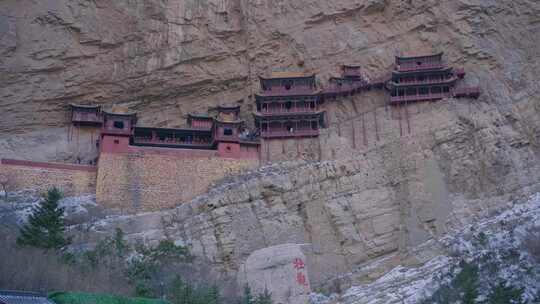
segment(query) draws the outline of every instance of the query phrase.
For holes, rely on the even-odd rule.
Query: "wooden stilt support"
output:
[[[296,154],[297,159],[300,159],[300,152],[299,143],[299,139],[295,139],[296,143],[297,156]]]
[[[341,137],[341,123],[338,122],[337,124],[338,130],[338,136]]]
[[[285,152],[285,140],[282,140],[281,142],[282,154],[285,154],[286,150]]]
[[[368,141],[366,135],[366,130],[365,123],[364,114],[363,112],[361,116],[362,120],[362,124],[363,140],[365,146],[369,145],[368,144]]]
[[[353,149],[356,149],[356,138],[354,120],[351,121],[352,127],[352,139]]]
[[[373,111],[374,117],[375,131],[376,137],[376,141],[379,141],[378,127],[377,116],[377,111],[376,107]]]
[[[407,124],[407,126],[408,134],[412,133],[411,132],[410,122],[408,108],[408,102],[406,102],[405,107],[405,113]]]
[[[68,125],[67,136],[67,141],[70,142],[71,142],[71,140],[72,124],[70,124]]]
[[[321,141],[320,143],[321,139],[320,136],[318,137],[316,137],[317,142],[318,146],[318,161],[320,162],[322,160],[322,156]]]
[[[266,150],[267,158],[267,162],[270,163],[270,145],[271,141],[269,139],[267,142]]]
[[[80,131],[80,127],[75,128],[77,129],[76,141],[77,153],[77,157],[79,154],[79,143]]]
[[[400,137],[403,136],[402,126],[401,115],[401,106],[399,102],[398,102],[396,106],[398,111],[398,117],[400,133]]]
[[[359,112],[356,104],[354,100],[354,98],[351,94],[351,102],[353,106],[353,108],[355,112],[355,114],[359,114],[357,113]]]
[[[261,137],[261,143],[259,147],[259,162],[262,163],[263,163],[263,150],[265,147],[265,142],[264,138]]]

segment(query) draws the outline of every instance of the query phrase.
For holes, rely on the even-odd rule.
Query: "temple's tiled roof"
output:
[[[3,304],[55,304],[45,296],[41,294],[29,292],[9,291],[0,291],[0,303]]]
[[[395,56],[396,62],[397,63],[401,62],[402,61],[413,60],[425,58],[440,57],[444,56],[443,55],[443,52],[438,52],[440,53],[436,53],[421,55],[403,56]]]
[[[188,118],[199,118],[208,119],[212,119],[212,117],[207,114],[201,113],[188,113]]]
[[[83,108],[94,109],[98,109],[102,106],[98,105],[84,105],[71,103],[69,104],[71,107],[78,108]]]
[[[315,75],[312,73],[298,72],[290,71],[287,71],[283,72],[273,72],[267,77],[262,76],[259,78],[263,79],[267,79],[278,78],[276,79],[283,78],[305,78],[312,77]]]
[[[108,114],[119,115],[127,116],[136,115],[136,112],[132,111],[131,111],[126,107],[124,106],[120,106],[116,105],[118,106],[114,106],[109,110],[103,111]]]

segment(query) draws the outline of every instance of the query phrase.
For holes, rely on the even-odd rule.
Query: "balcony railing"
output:
[[[396,67],[398,71],[402,72],[415,71],[419,71],[429,69],[437,69],[445,67],[445,64],[441,62],[438,62],[434,63],[423,63],[419,65],[417,64],[407,64],[397,65]]]
[[[72,120],[73,122],[86,123],[102,123],[103,120],[101,115],[100,115],[93,113],[73,113]]]
[[[285,108],[277,108],[261,109],[258,113],[264,116],[270,116],[278,114],[312,114],[317,112],[317,109],[308,107],[296,108],[295,109],[294,107],[289,109]]]
[[[417,85],[432,84],[436,84],[449,83],[456,80],[457,78],[453,76],[452,77],[444,79],[434,79],[416,80],[408,81],[392,82],[393,84],[398,86],[401,85]]]
[[[295,137],[318,136],[319,134],[319,130],[316,130],[311,129],[307,130],[295,130],[291,132],[292,131],[282,130],[278,130],[262,131],[260,135],[264,138],[276,138]]]
[[[468,97],[477,98],[480,94],[480,88],[477,86],[473,87],[457,88],[453,90],[453,96],[458,98],[461,97]]]
[[[240,138],[236,135],[227,135],[219,134],[215,136],[215,140],[218,141],[238,141],[239,139]]]
[[[109,134],[127,135],[129,135],[133,133],[133,131],[131,130],[126,129],[108,128],[102,128],[102,133]]]
[[[199,141],[193,140],[189,141],[185,140],[183,141],[178,138],[159,140],[161,139],[142,137],[134,137],[133,140],[134,144],[145,145],[178,146],[206,147],[211,146],[211,141]]]
[[[315,93],[316,93],[316,89],[312,87],[293,87],[289,89],[287,89],[284,87],[274,87],[269,90],[265,90],[261,92],[261,95],[268,96],[277,96],[298,95],[311,95]]]
[[[452,94],[448,92],[443,92],[445,93],[439,93],[421,94],[413,95],[395,96],[391,96],[390,99],[391,103],[405,102],[412,101],[416,101],[435,100],[440,99],[447,98],[452,96]]]

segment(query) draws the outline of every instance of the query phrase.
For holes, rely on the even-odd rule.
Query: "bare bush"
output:
[[[60,253],[56,251],[18,247],[15,243],[16,232],[9,229],[4,230],[0,226],[0,242],[3,247],[0,251],[0,284],[4,289],[23,290],[33,290],[46,292],[57,290],[77,290],[89,292],[108,292],[118,294],[131,295],[132,289],[122,272],[122,268],[109,265],[101,265],[83,268],[72,265],[63,261]]]
[[[10,173],[6,172],[0,172],[0,185],[1,189],[4,193],[4,200],[6,200],[7,202],[8,196],[8,192],[12,190],[11,189],[13,184],[13,179]]]
[[[530,255],[530,256],[534,258],[536,262],[540,263],[540,227],[534,227],[528,231],[523,243],[524,246],[527,251]]]

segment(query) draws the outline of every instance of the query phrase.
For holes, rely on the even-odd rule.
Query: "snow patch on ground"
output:
[[[28,218],[32,213],[33,208],[39,205],[43,198],[40,194],[34,191],[22,190],[24,191],[10,192],[9,195],[9,201],[1,204],[0,209],[0,217],[3,215],[11,217],[10,223],[11,222],[17,225],[21,225],[26,222]],[[60,201],[59,206],[65,209],[64,215],[67,217],[84,214],[88,212],[88,207],[97,207],[97,204],[95,200],[95,195],[84,195],[80,196],[66,197]]]
[[[527,202],[520,204],[509,204],[509,209],[493,217],[480,220],[461,229],[453,231],[436,242],[448,250],[448,256],[436,256],[421,266],[413,268],[398,266],[377,280],[371,283],[351,287],[338,300],[335,295],[327,297],[321,294],[312,293],[309,303],[316,304],[374,304],[403,303],[410,304],[417,303],[433,294],[441,285],[448,283],[459,270],[459,262],[463,260],[470,261],[484,260],[488,259],[499,268],[495,277],[490,277],[488,281],[480,279],[479,298],[486,298],[487,284],[491,281],[499,279],[509,283],[512,287],[523,288],[524,292],[521,299],[528,303],[532,303],[534,297],[540,293],[540,268],[522,247],[528,232],[534,227],[540,227],[540,193],[532,196]],[[488,273],[484,266],[480,265],[480,273]],[[431,246],[429,242],[424,245]]]

